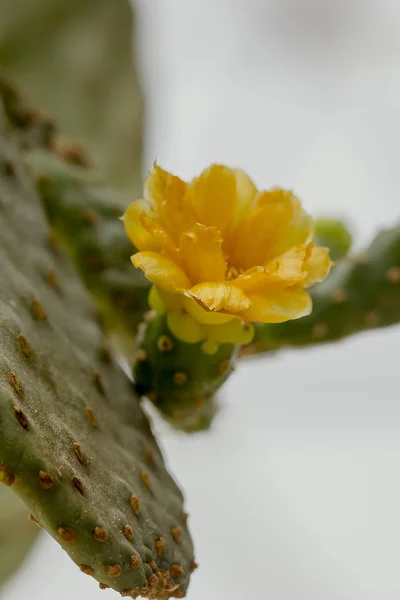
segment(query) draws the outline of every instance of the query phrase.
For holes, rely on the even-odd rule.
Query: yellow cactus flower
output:
[[[126,233],[138,251],[131,257],[134,266],[143,270],[148,280],[154,284],[153,301],[161,310],[161,305],[176,316],[169,317],[172,323],[179,312],[186,320],[185,329],[189,338],[197,340],[205,330],[196,328],[196,323],[208,328],[207,339],[214,339],[209,330],[232,321],[277,323],[305,316],[311,312],[313,302],[305,289],[327,277],[332,264],[327,250],[312,243],[313,219],[304,212],[299,199],[291,192],[279,188],[259,192],[251,179],[242,171],[215,164],[202,172],[200,176],[187,183],[155,165],[145,184],[144,199],[133,202],[123,217]],[[227,337],[226,327],[221,335]],[[189,324],[188,315],[193,319]]]

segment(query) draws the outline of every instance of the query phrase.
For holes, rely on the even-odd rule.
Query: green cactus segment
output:
[[[307,346],[312,344],[336,341],[344,337],[366,330],[389,326],[400,322],[400,225],[395,228],[383,231],[375,238],[366,252],[358,256],[346,258],[337,263],[329,277],[323,282],[311,290],[314,308],[311,316],[281,324],[270,324],[256,325],[254,341],[241,349],[243,356],[273,351],[285,346]]]
[[[237,346],[230,344],[221,344],[216,352],[210,355],[204,352],[204,343],[185,343],[172,334],[167,323],[167,315],[155,316],[141,327],[138,337],[138,347],[133,372],[138,392],[143,395],[147,395],[162,414],[175,428],[188,432],[192,432],[210,428],[217,407],[213,395],[225,381],[234,367]]]
[[[24,151],[24,159],[33,176],[54,234],[53,240],[66,246],[75,265],[84,283],[91,293],[98,307],[103,327],[108,330],[118,351],[128,357],[132,357],[137,326],[148,309],[147,298],[150,286],[141,271],[132,269],[130,257],[135,250],[125,234],[123,226],[119,220],[129,203],[117,190],[107,187],[87,166],[88,161],[82,149],[74,145],[62,144],[58,141],[54,124],[30,108],[16,90],[0,79],[0,95],[5,106],[8,125],[19,145]]]
[[[0,270],[2,282],[0,289],[0,481],[13,489],[23,500],[34,517],[62,546],[83,572],[94,577],[104,587],[110,587],[126,596],[136,597],[140,595],[155,599],[184,596],[191,572],[194,568],[192,543],[186,524],[182,494],[165,468],[161,454],[129,380],[113,362],[104,346],[101,332],[93,318],[92,307],[71,266],[60,251],[53,251],[49,245],[49,231],[44,221],[39,200],[35,195],[12,148],[0,136]]]
[[[71,258],[86,286],[92,294],[99,308],[104,327],[124,341],[124,352],[132,355],[133,341],[139,324],[148,308],[147,300],[149,284],[140,270],[133,269],[130,258],[134,250],[124,231],[123,225],[119,219],[125,210],[126,204],[117,192],[90,180],[87,170],[66,163],[54,155],[41,151],[28,153],[27,159],[37,183],[37,189],[43,202],[48,219],[60,241],[66,245],[69,251]]]
[[[316,220],[315,225],[315,231],[314,242],[318,245],[324,247],[328,247],[330,251],[330,256],[332,260],[336,261],[348,255],[352,242],[352,236],[350,231],[346,224],[339,220],[321,218]]]
[[[9,488],[3,486],[0,490],[0,554],[1,558],[0,565],[0,586],[21,566],[36,539],[39,529],[28,520],[29,514],[26,508]]]

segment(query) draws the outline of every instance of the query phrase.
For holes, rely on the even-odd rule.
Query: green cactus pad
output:
[[[98,183],[91,178],[90,171],[68,164],[55,155],[45,151],[35,151],[26,156],[37,183],[37,189],[45,208],[47,216],[59,239],[68,249],[73,262],[86,286],[94,297],[100,312],[104,327],[112,334],[125,355],[131,356],[133,351],[133,341],[137,331],[137,327],[148,307],[147,298],[150,286],[141,271],[132,268],[130,257],[134,250],[131,243],[125,234],[120,219],[127,204],[118,192]]]
[[[0,79],[0,95],[5,107],[8,126],[13,132],[24,155],[24,160],[36,182],[36,186],[48,219],[52,227],[54,244],[60,243],[66,246],[71,258],[83,281],[97,304],[103,327],[109,332],[118,351],[127,357],[132,358],[137,327],[148,309],[147,298],[150,286],[141,271],[132,269],[130,258],[134,250],[124,231],[123,225],[119,220],[130,201],[114,188],[106,186],[95,171],[88,167],[88,161],[84,151],[77,144],[60,143],[54,123],[33,110],[20,94],[6,82]]]
[[[213,395],[233,370],[237,352],[237,347],[231,344],[221,344],[213,355],[205,354],[202,342],[190,344],[180,340],[173,335],[168,327],[166,315],[158,315],[150,318],[141,328],[137,342],[138,348],[133,370],[137,391],[143,395],[147,395],[162,414],[174,427],[189,433],[209,428],[216,411],[216,402]]]
[[[242,347],[242,354],[250,355],[274,351],[281,347],[294,346],[304,346],[335,341],[347,336],[367,330],[389,326],[400,322],[400,226],[379,233],[365,253],[352,257],[348,257],[338,262],[327,279],[311,290],[313,301],[313,313],[307,317],[281,324],[270,324],[256,325],[254,339],[250,345]]]
[[[125,596],[154,598],[183,597],[194,567],[192,543],[186,524],[182,494],[165,468],[161,454],[130,382],[110,357],[92,313],[92,307],[70,265],[61,252],[52,249],[50,232],[45,223],[39,203],[10,144],[0,136],[0,269],[2,284],[0,288],[0,480],[14,490],[24,501],[35,518],[62,546],[82,571]]]

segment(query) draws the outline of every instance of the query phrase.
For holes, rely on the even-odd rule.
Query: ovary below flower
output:
[[[156,286],[169,310],[190,315],[196,322],[206,326],[220,325],[236,319],[240,321],[277,323],[305,316],[311,312],[313,302],[305,289],[327,277],[332,264],[327,250],[312,243],[313,221],[304,211],[299,200],[292,192],[280,189],[258,191],[246,173],[220,165],[212,165],[189,183],[185,182],[155,165],[145,184],[144,199],[131,203],[123,218],[126,232],[138,251],[132,257],[133,266],[143,269],[146,278]]]

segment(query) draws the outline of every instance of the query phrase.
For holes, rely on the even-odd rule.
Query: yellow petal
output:
[[[251,307],[241,313],[241,317],[246,320],[252,322],[280,323],[285,321],[302,317],[310,314],[312,309],[312,301],[310,296],[304,289],[297,287],[289,288],[277,287],[269,289],[269,295],[249,295],[251,302]]]
[[[206,336],[201,325],[190,315],[182,311],[170,311],[167,315],[167,323],[170,330],[175,337],[186,343],[197,343],[206,338]]]
[[[196,300],[192,298],[187,296],[183,296],[183,303],[184,309],[196,319],[199,323],[204,324],[214,324],[216,325],[228,322],[235,319],[235,315],[213,312],[200,305]]]
[[[163,300],[157,287],[153,285],[150,290],[148,298],[148,301],[150,308],[160,315],[164,315],[167,311],[167,307]]]
[[[240,276],[233,280],[235,285],[241,289],[246,293],[250,292],[254,292],[258,290],[261,292],[265,285],[273,283],[277,280],[274,278],[275,272],[271,273],[267,273],[265,269],[260,266],[256,266],[249,269],[242,274]]]
[[[244,322],[238,319],[235,319],[227,323],[219,325],[213,325],[205,326],[207,334],[209,340],[213,340],[220,344],[247,344],[253,339],[255,330],[252,324],[248,322]]]
[[[207,355],[211,356],[216,354],[219,348],[219,344],[213,340],[211,339],[207,339],[202,345],[202,351]]]
[[[325,279],[329,273],[331,268],[334,264],[329,257],[329,252],[328,248],[320,247],[310,243],[310,256],[306,262],[305,267],[307,274],[304,284],[305,288]]]
[[[224,240],[226,232],[233,222],[236,205],[236,176],[233,170],[221,165],[212,165],[201,173],[201,175],[190,183],[189,197],[196,214],[197,220],[203,224],[209,226],[215,226],[220,232]]]
[[[305,265],[307,258],[307,246],[304,245],[293,248],[278,258],[269,262],[263,267],[260,266],[249,269],[232,282],[246,292],[257,292],[268,294],[268,286],[279,284],[283,286],[303,285],[307,276]]]
[[[278,189],[274,191],[279,194],[283,193],[286,196],[290,197],[291,218],[282,229],[278,231],[271,245],[268,258],[274,257],[284,253],[294,246],[305,244],[312,236],[314,232],[314,221],[312,217],[305,212],[300,201],[292,192]]]
[[[304,268],[308,253],[307,246],[303,245],[301,246],[296,246],[280,256],[271,263],[267,263],[266,270],[271,269],[269,270],[277,269],[277,275],[279,279],[288,284],[291,285],[298,283],[304,280],[306,274]]]
[[[131,257],[132,262],[136,268],[142,269],[147,279],[165,291],[175,293],[183,291],[191,286],[190,281],[182,269],[173,261],[164,255],[154,252],[140,252]]]
[[[228,283],[220,282],[204,282],[194,286],[185,293],[194,298],[211,311],[221,311],[232,314],[238,313],[246,309],[250,306],[250,302],[243,291],[237,287]]]
[[[257,189],[255,185],[248,175],[243,171],[235,168],[234,172],[236,177],[236,203],[233,220],[230,227],[225,231],[224,238],[224,248],[227,255],[230,255],[235,244],[238,230],[241,226],[242,222],[253,206],[257,195]]]
[[[221,248],[222,244],[222,240],[219,231],[214,227],[207,227],[198,223],[195,226],[181,236],[181,253],[185,262],[187,272],[193,284],[205,281],[219,281],[224,280],[226,269],[226,262]]]
[[[231,263],[238,267],[248,269],[256,265],[262,265],[297,245],[305,243],[312,233],[312,219],[302,209],[300,201],[289,191],[277,189],[259,193],[256,200],[256,206],[245,218],[237,233],[231,252]]]
[[[139,250],[148,250],[157,251],[161,249],[162,245],[159,240],[154,237],[143,225],[141,217],[142,214],[150,215],[151,211],[151,207],[148,202],[142,200],[138,200],[132,203],[131,203],[122,217],[122,219],[127,235],[134,245]]]
[[[144,191],[145,199],[149,201],[153,206],[162,224],[171,236],[177,245],[179,242],[179,238],[181,233],[192,226],[196,221],[195,213],[188,199],[188,184],[179,178],[164,170],[155,164],[146,181]]]
[[[179,262],[179,254],[178,250],[175,246],[173,241],[171,237],[161,224],[159,223],[157,219],[151,217],[144,212],[140,214],[140,219],[143,226],[148,232],[151,235],[156,239],[164,253],[177,262]]]
[[[248,175],[243,170],[235,169],[236,181],[237,200],[236,209],[236,213],[235,217],[236,222],[241,221],[253,206],[258,191],[255,185]]]

